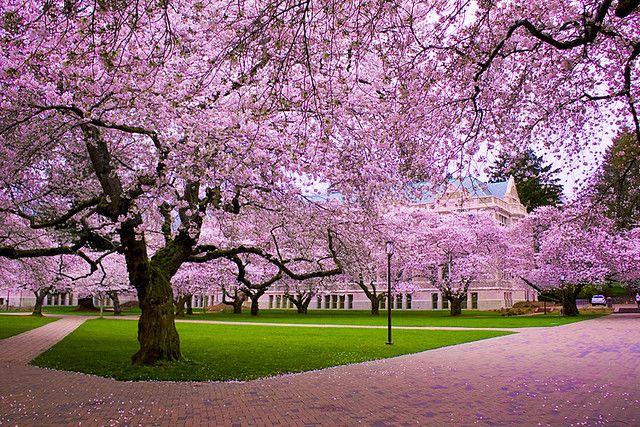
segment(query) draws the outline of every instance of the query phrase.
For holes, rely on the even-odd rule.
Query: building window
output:
[[[353,294],[349,294],[348,297],[348,309],[353,309]]]
[[[269,295],[269,307],[270,309],[273,308],[273,299],[274,301],[273,295]]]
[[[436,310],[437,308],[438,310],[438,299],[439,295],[437,293],[433,293],[432,296],[432,309]]]
[[[340,295],[339,298],[339,309],[344,309],[345,307],[345,295]]]
[[[471,295],[471,299],[472,309],[478,309],[478,293],[476,292],[472,292]]]
[[[331,308],[333,309],[337,309],[338,303],[338,296],[336,295],[332,295],[332,303]]]
[[[330,308],[330,295],[325,295],[324,300],[324,308],[326,309]]]
[[[281,297],[280,295],[276,295],[276,308],[280,308],[281,304]]]
[[[449,307],[449,303],[448,299],[446,299],[443,295],[442,302],[442,308],[444,309],[448,309]]]
[[[386,302],[387,298],[385,297],[380,300],[380,307],[381,309],[385,309],[386,307]]]
[[[396,296],[396,309],[402,309],[403,298],[402,294],[400,294]]]
[[[468,307],[468,295],[465,295],[464,299],[461,302],[461,309],[467,309]]]
[[[321,296],[317,296],[316,301],[316,307],[317,309],[321,309],[322,299],[322,297]]]
[[[407,294],[406,297],[406,308],[408,309],[412,309],[412,296],[411,294]]]

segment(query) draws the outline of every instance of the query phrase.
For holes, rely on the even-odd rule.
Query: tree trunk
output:
[[[138,325],[138,340],[140,344],[140,350],[131,358],[134,365],[153,364],[159,361],[176,361],[181,359],[179,336],[175,327],[174,316],[174,309],[172,288],[169,280],[165,274],[147,263],[148,283],[133,283],[138,291],[138,299],[142,314],[141,314]]]
[[[119,297],[117,291],[108,291],[107,294],[112,301],[113,302],[114,316],[117,316],[122,314],[122,309],[120,304]]]
[[[461,309],[461,299],[459,298],[453,297],[449,299],[450,305],[450,315],[453,316],[458,316],[462,314]]]
[[[188,295],[180,295],[177,300],[174,301],[175,307],[175,317],[184,318],[185,316],[185,304],[188,298]]]
[[[186,314],[189,315],[193,315],[193,311],[192,304],[193,296],[192,294],[188,294],[188,298],[186,301]]]
[[[94,297],[91,296],[83,298],[78,298],[78,311],[97,311],[98,309],[94,306],[93,302],[93,298]]]
[[[45,298],[49,292],[45,290],[40,290],[39,292],[35,292],[36,299],[32,314],[34,316],[42,316],[42,309],[43,303]]]
[[[239,298],[235,298],[233,302],[233,314],[241,314],[242,312],[242,306],[244,302],[244,299]]]
[[[259,297],[262,295],[255,295],[250,298],[251,300],[251,316],[257,316],[259,311]]]
[[[559,290],[561,295],[563,308],[562,311],[563,315],[568,316],[575,316],[579,315],[579,311],[576,302],[577,296],[582,288],[582,286],[568,286]]]
[[[379,316],[380,312],[379,313],[380,307],[380,298],[374,296],[374,298],[370,298],[371,306],[371,315],[374,316]]]

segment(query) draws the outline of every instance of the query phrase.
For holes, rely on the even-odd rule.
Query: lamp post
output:
[[[391,318],[391,306],[392,302],[391,289],[391,258],[394,253],[394,246],[392,241],[386,241],[386,251],[388,263],[387,274],[387,283],[388,287],[387,292],[387,300],[388,322],[388,341],[385,343],[388,345],[393,345],[392,339]]]
[[[561,289],[562,287],[563,289],[566,278],[564,274],[561,274],[560,279],[559,277]],[[563,308],[560,313],[564,313],[564,304],[565,298],[564,295],[562,300],[563,302]],[[563,296],[564,294],[564,289],[561,290],[562,294]]]

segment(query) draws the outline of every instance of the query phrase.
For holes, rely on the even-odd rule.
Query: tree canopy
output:
[[[613,143],[606,151],[603,162],[595,176],[588,191],[589,196],[594,203],[602,206],[606,214],[615,222],[617,227],[621,229],[629,229],[640,225],[640,146],[634,133],[624,132],[613,139]]]
[[[532,149],[528,149],[521,153],[502,152],[491,169],[490,182],[505,181],[512,176],[517,186],[518,195],[522,204],[526,207],[528,213],[541,206],[558,206],[562,201],[562,193],[563,187],[559,182],[558,174],[560,169],[554,169],[551,164],[545,164],[543,156],[537,156]]]

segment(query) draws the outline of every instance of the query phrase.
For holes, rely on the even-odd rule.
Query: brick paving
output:
[[[74,330],[91,317],[76,317],[74,318],[64,318],[35,329],[30,330],[18,335],[10,337],[0,341],[0,367],[5,368],[9,366],[26,364],[38,355],[48,349]]]
[[[123,382],[87,375],[41,369],[23,365],[31,354],[11,359],[0,374],[0,425],[144,425],[198,426],[203,425],[369,425],[373,426],[402,425],[640,425],[640,333],[640,314],[618,314],[601,318],[548,329],[524,330],[518,334],[383,360],[246,382],[217,383]],[[6,354],[9,340],[0,341],[0,353]],[[12,348],[17,354],[25,346]],[[58,321],[32,332],[56,325]]]

